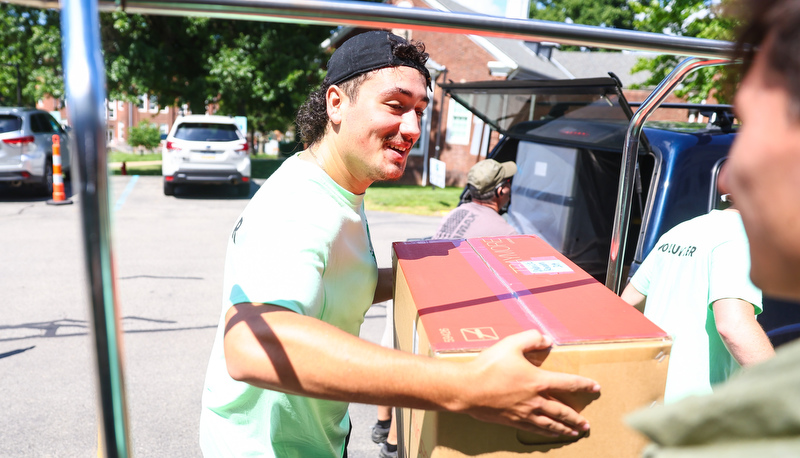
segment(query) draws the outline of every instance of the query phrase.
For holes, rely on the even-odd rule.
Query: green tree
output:
[[[607,27],[629,29],[633,29],[633,13],[628,0],[597,0],[590,2],[583,0],[544,0],[531,2],[530,17],[534,19],[590,25],[597,25]]]
[[[654,0],[646,4],[632,3],[636,16],[635,25],[637,30],[710,39],[731,40],[737,24],[732,15],[727,14],[726,9],[732,2],[713,3],[707,0]],[[676,95],[684,97],[689,101],[699,103],[712,95],[721,103],[731,103],[733,95],[733,68],[729,66],[702,68],[688,75],[682,86],[675,91]],[[651,59],[640,59],[633,69],[634,72],[645,70],[651,71],[651,77],[643,84],[655,85],[664,79],[684,57],[668,55],[661,55]]]
[[[151,150],[158,147],[160,143],[160,132],[158,126],[155,124],[142,121],[138,126],[129,128],[128,145],[136,147],[141,146]]]
[[[162,105],[187,103],[197,113],[209,102],[218,102],[220,115],[247,115],[249,126],[256,130],[285,130],[293,121],[297,108],[310,91],[320,83],[324,73],[321,69],[327,57],[319,45],[332,31],[332,27],[213,19],[130,15],[118,12],[101,15],[104,53],[110,97],[129,101],[144,93],[156,96]]]
[[[591,2],[584,0],[544,0],[531,2],[529,17],[533,19],[617,28],[626,29],[633,29],[633,11],[629,3],[635,3],[635,0],[595,0]],[[563,50],[578,50],[576,46],[564,46]],[[596,51],[605,51],[602,49],[592,49]]]
[[[206,59],[210,49],[206,28],[207,19],[140,15],[115,12],[101,14],[101,39],[103,47],[108,92],[111,99],[132,101],[144,94],[156,95],[160,105],[170,106],[179,103],[189,103],[195,111],[202,111],[208,96]]]
[[[192,17],[147,16],[116,12],[101,14],[101,34],[108,92],[111,99],[132,101],[145,93],[157,97],[160,105],[189,104],[196,113],[211,101],[219,103],[221,114],[248,116],[248,125],[257,130],[285,129],[292,123],[296,110],[310,91],[320,83],[324,74],[322,67],[328,58],[319,44],[332,33],[333,27],[226,20]],[[16,94],[17,79],[15,65],[19,65],[23,105],[31,106],[48,94],[58,99],[64,97],[60,26],[60,12],[0,3],[0,62],[8,65],[0,65],[0,105],[17,105]]]
[[[17,77],[15,65],[19,67],[22,98],[22,106],[33,106],[37,100],[48,94],[58,99],[64,96],[59,12],[54,10],[43,10],[4,3],[0,3],[0,61],[5,65],[0,65],[0,105],[17,105]]]
[[[293,123],[298,108],[312,90],[318,86],[325,74],[323,68],[328,56],[320,46],[321,41],[330,36],[331,28],[315,26],[286,24],[261,23],[246,23],[246,27],[229,34],[229,38],[215,43],[214,52],[209,55],[209,82],[220,103],[220,111],[225,114],[242,115],[246,113],[252,125],[261,131],[284,130]]]

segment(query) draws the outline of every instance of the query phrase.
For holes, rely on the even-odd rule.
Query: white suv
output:
[[[45,196],[53,196],[53,164],[52,160],[53,136],[58,135],[60,142],[60,151],[63,177],[69,177],[70,163],[69,136],[66,130],[46,111],[28,108],[0,107],[0,184],[8,184],[15,188],[24,185],[34,187]]]
[[[251,172],[251,164],[248,152],[248,145],[245,137],[232,118],[223,116],[201,115],[189,115],[177,118],[165,141],[162,156],[162,174],[164,178],[164,195],[173,195],[175,186],[179,184],[229,184],[235,186],[240,196],[249,196]]]

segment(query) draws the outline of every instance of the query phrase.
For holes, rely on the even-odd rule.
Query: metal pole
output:
[[[99,456],[114,457],[127,457],[130,450],[125,396],[121,337],[118,315],[115,302],[115,280],[113,268],[106,146],[105,139],[105,76],[101,49],[99,19],[97,4],[94,0],[64,0],[61,17],[63,42],[64,76],[70,119],[74,127],[75,147],[77,159],[78,187],[93,327],[101,414]]]
[[[617,201],[607,273],[606,286],[617,294],[621,293],[621,278],[630,218],[634,178],[637,161],[640,138],[644,124],[652,113],[660,106],[663,101],[672,91],[687,75],[698,68],[721,65],[732,63],[731,59],[705,59],[693,57],[684,60],[665,78],[647,98],[633,116],[627,131],[624,145]]]
[[[485,15],[442,11],[420,8],[404,8],[384,4],[348,1],[295,0],[99,0],[99,8],[104,11],[125,11],[131,13],[184,16],[198,16],[229,19],[333,25],[349,25],[370,28],[396,28],[553,42],[570,45],[616,49],[638,50],[660,53],[711,58],[727,57],[734,48],[730,42],[619,29],[536,20],[514,19]],[[1,0],[13,3],[41,8],[59,8],[57,0]]]

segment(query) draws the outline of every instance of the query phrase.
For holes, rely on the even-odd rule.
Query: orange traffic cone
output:
[[[53,174],[53,192],[52,199],[48,200],[46,204],[55,205],[73,204],[71,200],[66,198],[63,181],[63,176],[61,168],[60,141],[60,137],[55,133],[52,138],[52,152]]]

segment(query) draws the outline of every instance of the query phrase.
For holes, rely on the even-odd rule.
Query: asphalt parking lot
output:
[[[222,188],[179,188],[175,197],[163,196],[160,177],[112,176],[109,205],[112,209],[112,246],[117,303],[123,335],[124,363],[132,455],[148,457],[199,457],[197,430],[204,373],[220,310],[223,261],[228,234],[248,199],[236,197],[235,190]],[[0,189],[0,288],[4,315],[0,323],[0,409],[4,414],[0,424],[0,456],[63,457],[95,456],[97,445],[97,406],[79,204],[60,206],[46,205],[46,199],[15,190]],[[367,211],[374,245],[380,267],[391,266],[391,241],[432,235],[440,218]],[[377,457],[378,447],[369,439],[369,427],[375,420],[375,407],[355,404],[351,408],[354,430],[349,452],[351,457]],[[372,307],[361,330],[364,339],[380,342],[385,322],[385,303]]]

